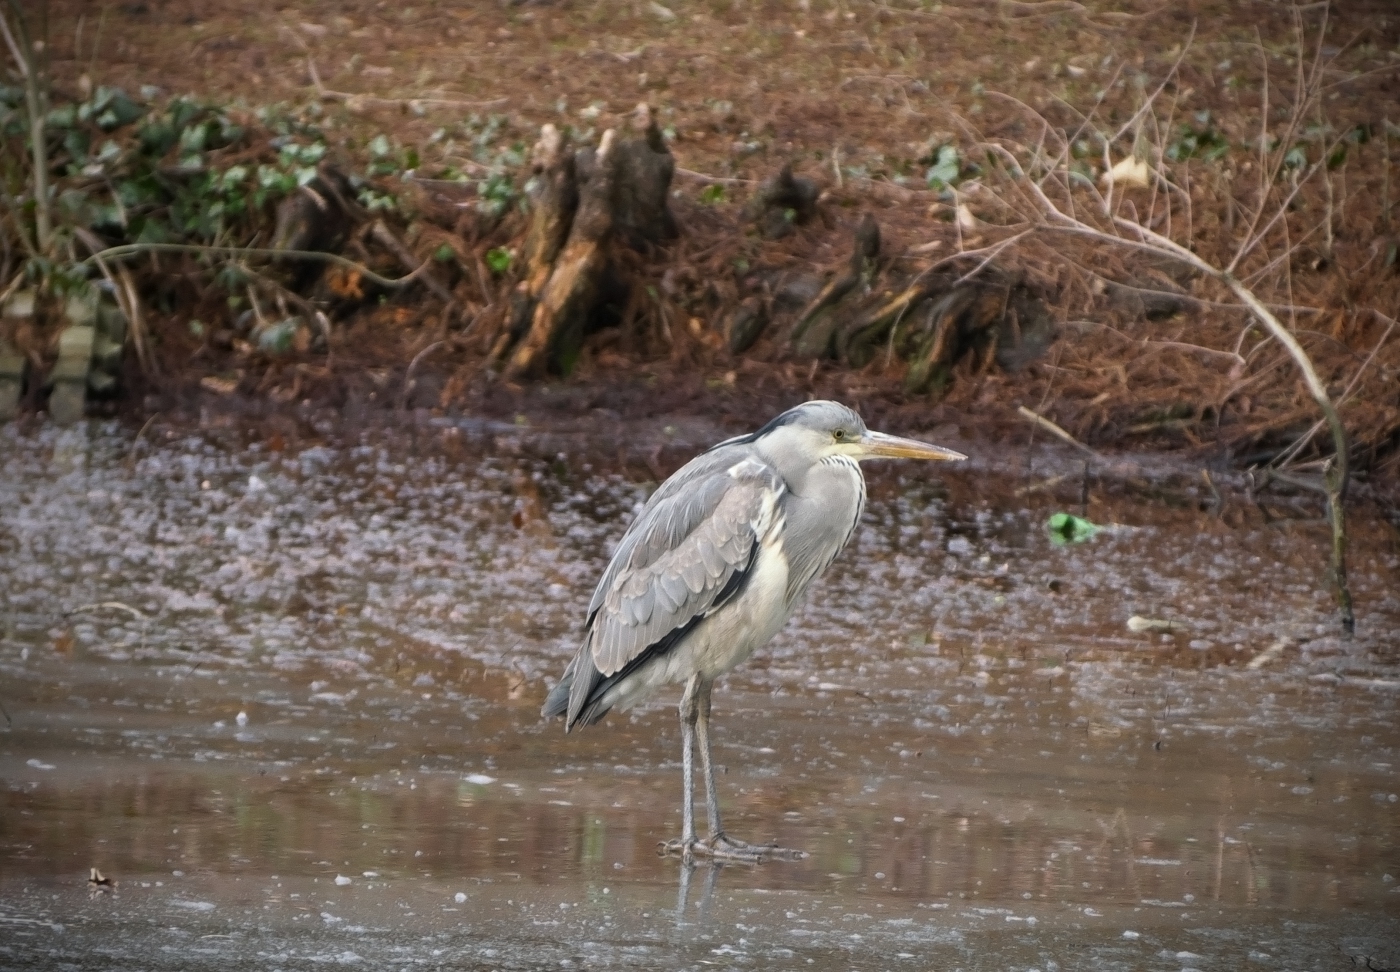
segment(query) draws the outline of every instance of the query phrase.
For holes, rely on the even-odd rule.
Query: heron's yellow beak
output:
[[[907,458],[946,461],[958,461],[967,459],[965,455],[948,449],[911,439],[894,436],[875,431],[867,431],[860,441],[866,456],[872,458]]]

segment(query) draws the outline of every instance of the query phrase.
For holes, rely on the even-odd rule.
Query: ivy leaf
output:
[[[510,268],[513,262],[513,256],[508,249],[498,248],[489,249],[485,255],[485,261],[492,272],[498,275],[506,273]]]
[[[1050,516],[1045,524],[1053,545],[1060,546],[1088,541],[1103,528],[1087,520],[1064,512],[1059,512]]]
[[[928,186],[932,189],[948,188],[955,184],[961,172],[961,158],[955,145],[945,145],[939,148],[933,164],[926,172],[926,179]]]

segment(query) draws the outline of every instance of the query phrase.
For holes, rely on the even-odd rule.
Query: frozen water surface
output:
[[[594,581],[664,456],[667,470],[720,431],[597,424],[591,431],[418,424],[356,435],[215,430],[135,436],[114,426],[0,432],[0,967],[54,969],[374,968],[1203,969],[1400,968],[1400,548],[1394,527],[1362,509],[1353,518],[1358,637],[1338,638],[1320,564],[1327,533],[1311,500],[1273,500],[1266,514],[1228,494],[1223,510],[1201,503],[1194,470],[1118,471],[1092,482],[1089,517],[1114,527],[1083,546],[1053,547],[1040,526],[1052,510],[1078,510],[1079,481],[1030,491],[1060,468],[1027,473],[1025,454],[981,448],[967,468],[876,467],[865,527],[786,629],[716,694],[717,750],[729,828],[741,836],[807,849],[803,862],[686,871],[654,849],[680,829],[674,697],[571,736],[537,718],[544,691],[566,662]],[[1131,616],[1173,621],[1171,632],[1130,630]],[[94,866],[116,887],[87,884]]]

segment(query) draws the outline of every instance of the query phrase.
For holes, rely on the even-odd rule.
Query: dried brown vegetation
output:
[[[570,298],[554,262],[570,242],[517,212],[481,219],[474,190],[434,178],[446,168],[469,172],[476,163],[454,127],[469,112],[501,112],[500,140],[532,145],[546,123],[589,146],[647,101],[676,167],[669,200],[679,238],[609,252],[618,289],[602,323],[567,355],[572,382],[636,385],[639,372],[663,376],[670,395],[744,385],[941,403],[958,413],[1014,421],[1016,406],[1031,407],[1087,443],[1223,449],[1243,463],[1323,461],[1331,450],[1316,403],[1288,351],[1243,309],[1225,282],[1166,254],[1144,251],[1116,218],[1162,236],[1241,282],[1295,335],[1339,411],[1357,465],[1393,479],[1400,459],[1400,288],[1390,155],[1395,145],[1400,18],[1384,4],[1326,8],[1236,4],[916,3],[912,0],[641,4],[615,1],[390,7],[369,2],[285,7],[269,18],[257,4],[154,0],[95,14],[83,4],[50,7],[51,67],[59,93],[98,82],[286,105],[323,129],[335,152],[351,158],[382,131],[422,156],[414,180],[396,188],[405,219],[391,228],[415,261],[450,249],[441,271],[451,302],[415,286],[384,292],[353,276],[330,289],[328,347],[271,358],[244,344],[191,339],[180,308],[151,320],[164,373],[281,398],[371,399],[430,407],[512,408],[487,366],[494,360],[509,374],[539,373],[539,348],[515,361],[547,291]],[[1003,177],[1036,162],[1064,177],[1054,205],[1117,240],[1045,230],[1045,209]],[[795,204],[752,205],[784,165],[817,194],[808,213]],[[1129,156],[1151,163],[1149,184],[1102,186],[1103,173]],[[407,263],[366,237],[346,255],[395,276]],[[1056,339],[1046,347],[1021,342],[1032,306],[1050,309]],[[879,260],[859,268],[857,230],[867,216],[879,226]],[[861,301],[819,299],[853,272]],[[492,269],[488,254],[515,249],[509,270]]]

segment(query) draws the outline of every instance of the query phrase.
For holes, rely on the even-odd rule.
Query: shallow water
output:
[[[957,469],[872,468],[866,525],[783,633],[716,691],[716,752],[729,831],[808,850],[805,861],[689,871],[655,849],[679,830],[679,737],[672,697],[572,736],[537,718],[544,692],[572,652],[579,619],[611,545],[658,475],[725,429],[580,423],[546,431],[485,424],[376,430],[351,441],[328,430],[132,432],[104,424],[64,431],[0,429],[0,780],[0,968],[267,969],[322,966],[495,968],[1118,969],[1329,968],[1400,967],[1400,543],[1392,526],[1361,510],[1353,518],[1358,637],[1339,639],[1320,564],[1327,533],[1310,501],[1271,500],[1265,514],[1230,491],[1217,509],[1191,469],[1115,467],[1091,482],[1088,516],[1115,527],[1082,546],[1055,548],[1040,528],[1049,511],[1079,508],[1080,476],[1026,492],[1077,465],[950,441],[979,458]],[[1174,620],[1172,633],[1132,633],[1131,615]],[[89,867],[119,882],[113,891],[88,888]]]

